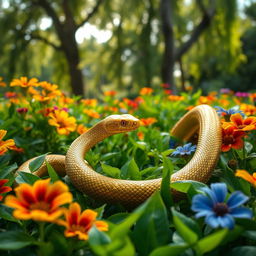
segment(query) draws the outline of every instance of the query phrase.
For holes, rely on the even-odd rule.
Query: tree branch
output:
[[[32,39],[41,41],[48,45],[52,47],[56,50],[58,50],[58,51],[62,49],[61,46],[59,46],[50,41],[46,38],[40,35],[34,34],[29,34],[29,35],[31,38]]]
[[[208,10],[201,4],[203,3],[199,0],[198,3],[201,3],[199,6],[203,14],[203,16],[200,23],[195,27],[189,39],[178,48],[175,53],[175,59],[176,61],[180,59],[181,58],[183,54],[185,54],[198,39],[203,32],[210,26],[211,21],[215,14],[216,8],[215,10],[214,0],[210,1],[211,2],[211,6]]]
[[[88,13],[86,18],[79,24],[77,25],[77,29],[79,28],[89,21],[94,15],[98,10],[100,6],[103,2],[103,0],[98,0],[95,5],[91,11],[91,12]]]
[[[47,0],[33,0],[33,2],[34,4],[39,6],[43,8],[48,15],[52,20],[57,31],[58,34],[60,30],[62,25],[57,14],[50,4]]]

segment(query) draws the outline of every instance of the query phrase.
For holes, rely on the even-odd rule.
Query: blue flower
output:
[[[216,112],[217,110],[217,112],[220,116],[225,115],[231,116],[233,114],[240,113],[243,117],[245,116],[243,112],[243,111],[235,109],[236,108],[231,108],[227,110],[221,107],[217,106],[213,107],[217,109]]]
[[[239,191],[233,192],[227,199],[227,187],[225,183],[215,183],[211,185],[211,189],[207,187],[202,189],[206,195],[202,194],[198,194],[193,197],[192,201],[192,205],[191,209],[196,212],[195,218],[205,217],[205,222],[213,228],[219,227],[233,229],[235,223],[234,218],[252,218],[252,212],[249,208],[241,207],[242,204],[246,202],[249,198]]]
[[[193,151],[194,152],[196,149],[196,145],[192,145],[192,143],[188,143],[183,146],[180,146],[176,148],[176,149],[172,154],[172,156],[182,155],[181,156],[187,155],[191,155]]]

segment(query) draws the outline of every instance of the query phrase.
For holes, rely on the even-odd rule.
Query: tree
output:
[[[165,48],[164,49],[162,65],[162,79],[164,83],[170,84],[175,93],[176,89],[173,73],[175,63],[179,62],[182,68],[182,60],[186,54],[187,55],[191,48],[199,42],[199,40],[205,32],[212,33],[210,29],[218,31],[217,40],[218,42],[222,42],[223,46],[226,45],[230,46],[230,42],[232,37],[232,26],[234,25],[234,21],[236,17],[236,0],[230,0],[225,1],[211,0],[206,1],[202,0],[195,0],[192,7],[190,7],[182,1],[170,0],[161,0],[160,8],[162,23],[162,28]],[[190,19],[187,24],[183,25],[183,32],[180,27],[181,19],[186,19],[183,9],[187,9],[191,8],[190,12],[196,13],[196,17],[190,14]],[[211,38],[203,43],[205,44],[211,44]],[[222,27],[222,29],[227,31],[223,33],[220,29],[220,23]],[[226,50],[226,55],[229,55],[230,51]],[[218,16],[218,21],[213,20]],[[214,57],[215,53],[210,52]],[[184,73],[182,78],[184,81]],[[180,16],[176,17],[178,13]]]
[[[80,66],[79,68],[80,60],[79,47],[75,37],[77,30],[92,19],[92,18],[97,12],[100,6],[103,2],[103,0],[97,0],[84,17],[78,14],[86,7],[84,1],[74,0],[75,1],[64,0],[60,0],[52,2],[47,0],[32,0],[28,1],[24,0],[10,0],[10,9],[6,11],[5,16],[2,18],[6,19],[11,16],[15,17],[19,16],[23,17],[22,22],[18,22],[11,27],[12,30],[17,42],[22,42],[22,50],[35,40],[38,40],[52,47],[56,51],[62,52],[65,57],[68,68],[72,90],[73,93],[77,95],[84,95],[85,82],[83,80],[83,76]],[[39,22],[43,17],[47,17],[52,20],[53,28],[46,31],[42,31],[39,26]],[[22,6],[26,14],[20,12],[20,6]],[[50,40],[50,38],[54,38],[54,40]]]

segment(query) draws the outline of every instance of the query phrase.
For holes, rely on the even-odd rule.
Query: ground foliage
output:
[[[82,99],[78,97],[68,97],[55,85],[35,79],[20,78],[12,81],[9,87],[1,78],[0,119],[0,178],[2,182],[0,186],[1,199],[0,212],[0,247],[1,255],[94,255],[221,255],[250,255],[256,252],[255,195],[255,179],[252,175],[256,167],[256,147],[255,138],[256,120],[255,93],[235,93],[227,89],[202,96],[200,91],[193,94],[188,86],[186,93],[174,96],[165,84],[153,89],[145,88],[140,90],[138,97],[132,99],[119,97],[116,91],[107,91],[97,99]],[[98,172],[111,177],[123,179],[142,180],[163,177],[162,188],[137,209],[127,210],[120,205],[107,205],[81,194],[71,183],[67,177],[62,178],[48,165],[48,177],[39,178],[32,173],[43,163],[46,152],[65,154],[73,140],[107,115],[129,113],[141,119],[141,126],[137,131],[113,136],[96,145],[85,157],[94,169]],[[222,153],[208,185],[192,181],[169,183],[170,175],[186,164],[191,158],[194,150],[173,154],[184,143],[173,139],[170,132],[174,124],[190,109],[201,104],[223,107],[216,108],[222,121],[223,136]],[[197,195],[207,196],[209,184],[220,183],[228,189],[229,198],[234,193],[243,193],[244,205],[252,214],[252,218],[235,218],[235,224],[232,228],[224,222],[216,228],[206,223],[204,218],[197,218],[191,207]],[[28,210],[22,213],[9,207],[14,195],[18,196],[18,189],[9,190],[15,182],[20,183],[19,188],[20,193],[40,193],[34,187],[40,183],[48,191],[54,183],[70,196],[63,202],[65,217],[79,209],[94,209],[83,215],[91,223],[86,230],[81,223],[71,227],[73,219],[64,221],[61,216],[52,222],[49,211],[43,222],[40,214],[31,215],[35,207],[26,197],[22,199]],[[32,175],[20,172],[15,176],[15,171],[22,162],[36,156],[40,156],[31,165]],[[180,202],[173,202],[170,192],[170,187],[183,192],[188,196]],[[219,201],[220,192],[215,191]],[[71,203],[71,196],[77,204]],[[73,232],[76,227],[77,234]]]

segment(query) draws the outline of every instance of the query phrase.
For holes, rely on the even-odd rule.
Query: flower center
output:
[[[50,209],[50,205],[48,203],[41,201],[43,202],[38,202],[31,205],[30,208],[32,210],[40,210],[48,212]]]
[[[225,136],[223,139],[223,143],[226,145],[233,144],[234,143],[234,139],[233,136]]]
[[[86,228],[80,225],[73,224],[71,227],[71,230],[74,231],[79,231],[83,233],[86,233]]]
[[[215,205],[213,209],[217,216],[223,216],[229,212],[228,206],[224,203],[219,203],[215,204]]]

